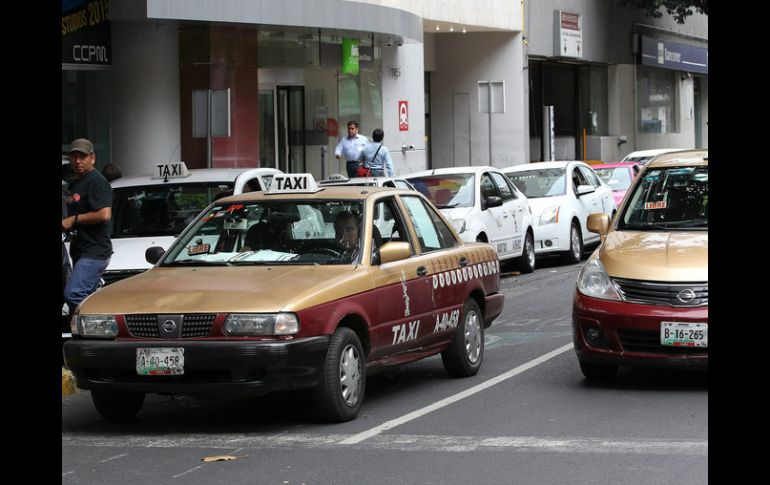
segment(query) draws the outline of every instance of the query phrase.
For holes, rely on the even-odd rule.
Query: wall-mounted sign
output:
[[[562,57],[583,58],[582,33],[582,19],[580,14],[569,13],[555,10],[554,47],[554,56]]]
[[[62,0],[62,19],[61,23],[62,35],[62,63],[90,65],[111,65],[111,30],[109,16],[109,0]]]
[[[357,75],[359,72],[359,40],[351,38],[342,38],[342,67],[341,72],[344,74],[350,74]]]
[[[641,38],[641,64],[677,70],[708,74],[708,50],[705,48],[696,47],[688,45],[665,41],[642,35]]]
[[[408,101],[398,101],[399,121],[399,131],[409,131],[408,114]]]

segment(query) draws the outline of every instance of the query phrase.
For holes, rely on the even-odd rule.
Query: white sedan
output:
[[[152,266],[145,260],[145,249],[154,246],[169,247],[174,240],[200,212],[214,200],[226,196],[255,191],[263,191],[269,188],[273,175],[284,173],[274,168],[217,168],[188,170],[184,162],[157,166],[156,173],[139,176],[129,176],[116,179],[111,184],[113,191],[112,220],[112,243],[114,252],[109,265],[103,276],[105,283],[110,284],[121,279],[141,273]]]
[[[584,245],[599,242],[599,235],[588,232],[586,222],[589,214],[602,213],[614,216],[616,209],[611,188],[599,178],[590,166],[580,161],[558,161],[518,165],[502,169],[515,186],[527,196],[534,218],[535,250],[536,254],[562,254],[568,263],[576,263],[581,260]]]
[[[519,268],[522,273],[531,273],[535,267],[534,235],[532,213],[526,196],[519,191],[499,170],[490,166],[469,166],[429,170],[406,175],[405,178],[434,204],[451,223],[464,242],[488,242],[494,247],[501,261],[518,258]]]

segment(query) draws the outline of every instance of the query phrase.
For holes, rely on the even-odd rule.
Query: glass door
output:
[[[275,108],[275,94],[274,89],[261,89],[259,91],[259,126],[260,160],[260,167],[272,168],[276,168],[276,131]]]
[[[277,102],[276,106],[277,114],[277,168],[287,173],[302,173],[306,171],[305,161],[304,86],[277,86]]]

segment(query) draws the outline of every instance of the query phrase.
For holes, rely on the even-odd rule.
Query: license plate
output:
[[[154,376],[161,375],[180,375],[184,374],[184,348],[136,348],[136,369],[138,375],[150,375]]]
[[[660,343],[665,346],[684,347],[702,347],[704,348],[708,346],[708,325],[704,323],[661,322],[660,333]]]

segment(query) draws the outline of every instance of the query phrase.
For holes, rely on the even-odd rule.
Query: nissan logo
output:
[[[167,333],[171,333],[175,331],[176,329],[176,323],[172,320],[165,320],[162,325],[162,327],[163,331]]]
[[[695,300],[696,296],[695,292],[692,289],[689,288],[681,290],[677,295],[677,298],[681,303],[686,304],[692,303]]]

